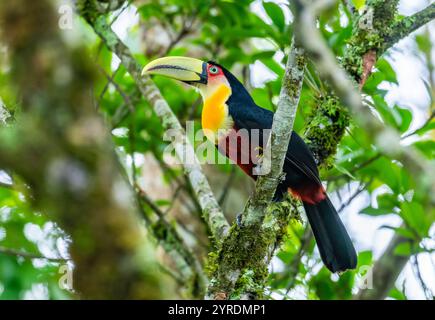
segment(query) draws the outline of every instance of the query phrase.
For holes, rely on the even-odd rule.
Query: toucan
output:
[[[253,139],[248,135],[240,135],[239,132],[266,130],[272,128],[273,112],[258,106],[242,83],[229,71],[217,63],[210,61],[206,62],[198,59],[187,57],[170,56],[156,59],[150,62],[143,68],[142,75],[161,75],[181,81],[197,88],[203,99],[203,105],[201,117],[201,124],[207,138],[214,143],[219,151],[232,160],[249,176],[256,180],[257,174],[255,170],[259,166],[254,159],[261,158],[264,145],[264,139]],[[312,153],[299,135],[293,130],[286,154],[283,170],[285,176],[278,186],[273,201],[281,201],[288,192],[302,201],[309,223],[311,227],[323,262],[328,269],[334,273],[356,268],[357,260],[356,252],[351,240],[336,210],[328,197],[319,177],[317,166]],[[244,157],[248,153],[248,157]]]

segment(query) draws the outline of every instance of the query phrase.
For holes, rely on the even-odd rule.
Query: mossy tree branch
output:
[[[360,15],[355,19],[353,27],[352,35],[348,42],[350,46],[346,51],[343,60],[342,65],[352,78],[362,87],[370,74],[373,67],[376,61],[377,56],[380,56],[384,50],[385,39],[390,35],[391,31],[390,26],[393,24],[397,10],[398,0],[391,0],[387,1],[379,0],[369,0]]]
[[[247,226],[256,225],[261,225],[265,216],[265,209],[271,202],[277,186],[283,177],[282,169],[290,139],[302,87],[304,71],[306,63],[303,49],[299,47],[292,40],[292,45],[288,60],[286,67],[276,111],[274,115],[272,128],[270,137],[266,147],[265,155],[271,155],[264,157],[261,166],[269,172],[258,177],[254,193],[249,199],[242,216],[242,224]]]
[[[414,14],[392,24],[391,29],[391,33],[384,39],[384,43],[383,47],[385,51],[386,50],[421,27],[434,20],[435,18],[435,3],[433,3],[424,9]]]
[[[192,283],[192,286],[185,286],[192,290],[188,294],[192,294],[195,298],[204,294],[206,282],[201,265],[197,258],[190,248],[185,242],[174,225],[167,221],[167,217],[161,212],[159,208],[146,194],[137,183],[136,170],[135,164],[133,164],[133,174],[132,180],[136,194],[139,210],[145,220],[147,226],[154,238],[158,241],[173,260],[180,274],[182,274],[185,283]],[[122,97],[128,111],[133,113],[135,109],[132,98],[125,92],[121,88],[103,69],[102,71],[110,83],[113,84],[115,88]],[[134,139],[134,127],[130,125],[130,131],[131,139]],[[145,206],[150,208],[154,215],[149,213],[145,210]]]
[[[391,128],[383,126],[366,111],[359,94],[346,74],[338,65],[332,53],[329,49],[315,26],[315,16],[332,1],[318,1],[313,4],[298,0],[299,9],[295,31],[301,38],[301,42],[313,60],[324,79],[330,84],[341,101],[351,109],[359,125],[365,128],[381,153],[400,160],[414,175],[429,195],[427,206],[434,202],[433,187],[427,178],[427,173],[435,171],[433,164],[424,159],[415,149],[400,145],[400,135]],[[373,1],[369,1],[365,13],[371,17],[369,32],[365,31],[365,22],[357,25],[350,43],[350,48],[345,57],[343,66],[353,79],[362,87],[376,61],[377,56],[383,53],[385,49],[393,44],[387,42],[391,34],[385,26],[391,25],[396,12],[397,1]],[[375,290],[362,290],[356,298],[382,299],[386,296],[409,258],[395,256],[395,248],[403,242],[410,240],[400,235],[395,235],[384,255],[376,262],[373,270],[375,278],[381,279],[375,284]],[[386,281],[380,280],[387,274]],[[396,37],[394,41],[399,41],[401,37]],[[364,19],[364,13],[359,19]],[[381,31],[383,25],[385,30]],[[401,35],[406,36],[408,32]],[[419,241],[413,239],[414,243]],[[412,27],[408,30],[412,32]]]
[[[254,193],[249,199],[242,214],[241,225],[235,224],[230,230],[229,234],[224,240],[219,251],[210,263],[213,267],[207,298],[214,299],[254,299],[263,297],[264,284],[268,274],[267,268],[268,262],[267,256],[271,245],[275,242],[276,236],[273,232],[279,221],[264,221],[277,186],[282,178],[282,169],[293,126],[303,81],[304,70],[306,63],[304,53],[293,41],[286,67],[281,89],[277,110],[274,115],[272,128],[265,154],[271,155],[263,158],[262,167],[270,170],[267,174],[258,178]],[[283,214],[278,219],[287,219],[289,215]]]
[[[435,17],[435,4],[430,5],[424,9],[408,17],[398,20],[397,13],[398,0],[391,0],[387,1],[379,0],[368,0],[360,16],[355,19],[353,29],[352,35],[348,42],[349,46],[344,55],[342,65],[344,68],[356,82],[360,84],[360,88],[362,88],[378,58],[387,50],[402,39],[406,37],[419,28],[433,20]]]
[[[305,5],[305,1],[298,0],[300,7],[295,25],[295,33],[303,46],[314,62],[321,76],[330,84],[341,101],[344,105],[351,109],[355,119],[359,125],[365,129],[371,139],[382,153],[400,161],[408,168],[421,183],[426,185],[426,189],[429,191],[435,187],[427,180],[427,172],[433,172],[434,166],[425,159],[413,148],[409,147],[405,147],[400,144],[400,135],[392,128],[382,125],[368,110],[363,104],[359,93],[345,71],[339,66],[335,57],[325,42],[315,24],[317,14],[328,5],[333,2],[329,1],[319,1],[314,3],[314,5]],[[431,194],[431,199],[435,202],[435,189]]]
[[[172,142],[177,156],[181,159],[189,159],[189,161],[183,161],[183,166],[198,200],[202,210],[203,217],[209,227],[217,243],[228,233],[229,225],[213,194],[196,156],[193,147],[187,139],[185,132],[177,118],[150,77],[141,75],[141,68],[128,49],[108,25],[106,16],[99,14],[95,7],[95,0],[80,0],[77,5],[79,12],[93,28],[110,50],[120,58],[121,62],[133,78],[138,88],[144,97],[150,104],[161,121],[164,128],[174,134],[174,138]]]
[[[34,207],[50,215],[72,239],[71,254],[75,267],[72,285],[82,298],[107,299],[144,299],[164,297],[162,288],[170,283],[158,271],[154,258],[154,249],[144,235],[137,212],[128,198],[119,196],[131,191],[122,177],[120,167],[113,149],[109,134],[93,107],[88,93],[93,81],[95,72],[90,62],[82,57],[84,48],[67,48],[58,31],[57,16],[50,0],[33,1],[18,0],[13,2],[0,4],[0,16],[1,30],[9,30],[2,33],[2,38],[11,54],[11,72],[14,83],[19,89],[22,105],[22,114],[13,125],[0,130],[0,164],[21,176],[31,188]]]
[[[178,271],[183,277],[184,286],[191,292],[187,292],[188,296],[199,297],[205,293],[206,279],[201,264],[191,249],[186,243],[174,225],[167,220],[164,213],[160,209],[147,195],[143,190],[136,186],[136,191],[139,208],[145,218],[147,225],[154,237],[154,238],[158,240],[167,253],[171,256],[174,261]],[[147,212],[142,208],[145,206],[149,207],[156,215],[155,219],[147,218]]]

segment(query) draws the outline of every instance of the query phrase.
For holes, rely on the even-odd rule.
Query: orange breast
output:
[[[202,128],[211,131],[215,133],[220,129],[225,129],[228,115],[228,108],[225,103],[229,97],[231,93],[231,89],[225,84],[221,84],[210,96],[205,99],[202,114]]]

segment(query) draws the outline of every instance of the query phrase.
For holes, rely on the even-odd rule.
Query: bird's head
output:
[[[233,127],[233,118],[238,118],[235,113],[244,113],[241,109],[254,103],[248,92],[236,77],[222,66],[210,61],[206,62],[194,58],[184,57],[173,56],[169,57],[165,57],[154,60],[147,64],[142,71],[142,75],[160,75],[175,79],[196,87],[201,94],[204,102],[201,120],[203,129],[208,129],[206,134],[209,139],[215,142],[220,135],[219,130],[225,131]]]
[[[205,101],[218,90],[224,92],[228,95],[227,99],[231,94],[231,85],[229,80],[226,75],[227,71],[221,66],[213,62],[205,62],[195,58],[175,56],[170,56],[157,59],[152,61],[145,66],[142,72],[142,75],[146,74],[155,75],[160,75],[181,81],[197,88]]]

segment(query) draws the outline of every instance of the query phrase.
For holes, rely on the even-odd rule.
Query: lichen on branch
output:
[[[296,26],[295,31],[301,38],[301,42],[315,64],[322,78],[328,82],[343,104],[351,110],[357,124],[364,128],[380,152],[398,160],[412,172],[417,182],[421,194],[428,194],[424,205],[431,209],[435,200],[434,194],[435,192],[433,183],[428,180],[427,173],[435,171],[433,163],[429,162],[414,148],[401,145],[399,133],[375,119],[363,104],[360,95],[351,79],[338,64],[333,54],[325,43],[315,24],[317,15],[325,8],[325,1],[317,1],[314,5],[298,0],[300,7],[297,18],[299,22]],[[387,271],[389,281],[387,287],[383,286],[382,281],[378,283],[376,290],[362,291],[358,297],[382,298],[387,290],[395,280],[409,257],[398,258],[394,256],[394,250],[404,239],[400,236],[396,236],[383,256],[375,265],[376,277],[382,278]],[[363,69],[366,53],[375,48],[369,48],[359,60],[349,62],[352,66],[355,62],[356,70],[345,66],[346,70],[350,72],[353,79],[361,82],[363,73],[368,71]],[[376,48],[378,54],[382,53],[385,48],[383,42],[386,38],[385,32],[380,47]],[[391,5],[395,8],[394,1],[386,1],[385,6]],[[388,11],[385,15],[391,19],[395,14]],[[371,1],[379,5],[378,10],[382,9],[382,5],[376,1]],[[360,44],[363,46],[366,39]],[[376,291],[378,295],[373,294]]]
[[[365,65],[365,55],[370,52],[374,52],[375,56],[379,53],[379,56],[384,50],[385,39],[390,36],[393,31],[391,27],[394,21],[398,2],[397,0],[388,1],[372,0],[367,2],[361,14],[355,19],[351,38],[348,41],[348,48],[345,52],[342,63],[343,67],[357,83],[363,85],[371,71],[374,64],[369,65]]]
[[[333,157],[349,123],[350,119],[348,111],[333,94],[325,96],[316,97],[313,108],[306,120],[307,125],[305,129],[304,138],[316,161],[317,165],[328,169],[332,167],[333,163]]]
[[[427,7],[420,11],[412,15],[399,20],[398,19],[390,26],[391,32],[384,38],[384,44],[383,49],[386,50],[402,39],[409,35],[421,27],[429,23],[435,19],[435,3],[432,3]]]
[[[268,255],[271,245],[275,243],[281,225],[280,221],[275,221],[270,225],[277,226],[276,232],[266,228],[269,224],[264,224],[268,209],[276,189],[282,177],[282,169],[293,126],[302,86],[306,62],[303,50],[292,41],[292,45],[285,69],[277,110],[274,116],[271,134],[266,148],[271,148],[270,157],[266,157],[261,165],[269,167],[271,172],[258,178],[255,191],[248,201],[242,215],[241,226],[234,224],[217,253],[213,255],[214,259],[210,261],[212,273],[207,298],[212,299],[249,299],[262,298],[264,291],[264,287],[268,274]],[[283,216],[276,215],[275,219],[288,221],[289,210]]]
[[[229,225],[216,199],[213,194],[207,179],[202,171],[200,164],[195,154],[193,147],[187,138],[185,132],[177,118],[161,94],[159,90],[149,76],[141,76],[141,67],[134,58],[129,50],[108,25],[106,16],[101,14],[95,13],[95,0],[82,0],[78,1],[78,11],[93,28],[110,50],[118,56],[122,63],[134,80],[140,92],[153,108],[156,114],[161,120],[163,127],[167,130],[171,130],[175,135],[172,142],[177,156],[181,159],[188,157],[191,161],[183,163],[184,170],[195,193],[202,210],[203,218],[208,225],[216,242],[220,242],[227,233]]]

